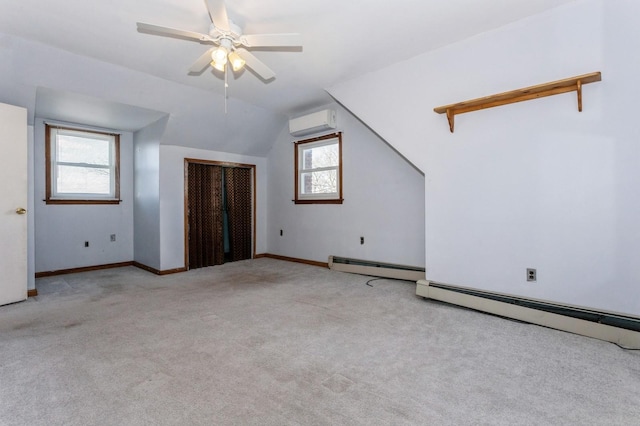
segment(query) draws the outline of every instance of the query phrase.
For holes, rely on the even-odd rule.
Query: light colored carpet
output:
[[[608,343],[425,300],[415,295],[415,283],[379,279],[366,285],[370,277],[341,273],[316,267],[268,259],[257,259],[161,277],[130,267],[54,277],[37,280],[38,296],[29,301],[0,308],[0,425],[252,425],[497,425],[640,425],[640,352],[626,351]]]

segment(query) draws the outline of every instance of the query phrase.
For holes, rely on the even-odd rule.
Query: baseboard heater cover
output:
[[[554,303],[540,300],[523,298],[515,296],[432,282],[420,279],[417,283],[416,294],[423,297],[457,305],[501,316],[611,342],[628,349],[640,349],[640,318],[621,314],[600,311],[579,307]]]
[[[380,277],[391,278],[410,281],[416,281],[425,279],[425,268],[365,260],[333,256],[329,256],[328,264],[330,269],[345,272]]]

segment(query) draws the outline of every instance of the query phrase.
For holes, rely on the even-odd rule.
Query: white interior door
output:
[[[23,108],[4,104],[0,104],[0,305],[21,301],[27,299],[27,195],[28,191],[27,164],[27,111]]]

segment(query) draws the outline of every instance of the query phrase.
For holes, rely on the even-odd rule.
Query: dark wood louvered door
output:
[[[228,220],[228,225],[227,230],[229,238],[229,254],[227,258],[231,261],[236,261],[252,258],[252,201],[251,178],[251,170],[246,168],[234,167],[228,167],[224,169],[226,209]]]
[[[227,261],[235,261],[253,258],[255,166],[240,164],[220,163],[185,159],[186,174],[185,181],[185,217],[187,241],[185,246],[188,269],[219,265]]]

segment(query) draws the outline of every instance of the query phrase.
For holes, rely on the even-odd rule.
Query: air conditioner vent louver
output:
[[[327,109],[295,118],[289,120],[289,131],[292,136],[302,136],[329,130],[336,128],[336,111],[334,110]]]

